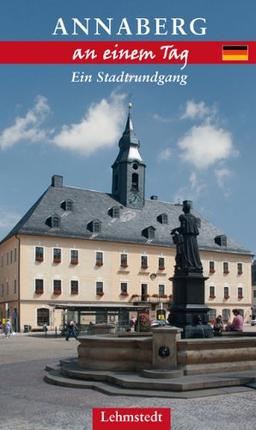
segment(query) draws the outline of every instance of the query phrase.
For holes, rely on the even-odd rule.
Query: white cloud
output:
[[[174,121],[174,118],[170,117],[164,117],[158,114],[158,113],[154,113],[156,114],[153,114],[153,119],[160,122],[165,123],[169,123]]]
[[[215,109],[207,106],[204,101],[199,102],[197,103],[193,100],[189,100],[186,104],[184,112],[181,116],[181,119],[197,119],[195,118],[203,119],[203,118],[211,116],[215,114]]]
[[[215,169],[215,174],[219,187],[224,188],[226,185],[226,181],[232,174],[231,170],[230,170],[227,168],[224,167],[222,168]]]
[[[181,202],[184,200],[191,200],[196,201],[206,189],[207,187],[205,183],[200,179],[196,173],[197,172],[192,172],[189,177],[188,183],[186,186],[182,187],[176,191],[176,193],[174,199],[177,202]]]
[[[198,169],[205,169],[213,165],[220,160],[224,160],[236,154],[236,152],[233,147],[231,134],[227,131],[215,125],[207,124],[204,124],[192,127],[186,134],[185,136],[178,141],[178,147],[182,150],[181,157],[182,160],[188,162]]]
[[[21,217],[21,216],[14,212],[13,212],[6,208],[0,208],[0,228],[9,230],[14,227],[14,225],[18,222]]]
[[[99,102],[91,105],[80,122],[68,125],[64,125],[59,133],[52,139],[52,143],[62,148],[76,151],[84,155],[89,155],[98,150],[105,147],[109,147],[115,145],[120,136],[124,123],[124,117],[126,109],[124,102],[126,95],[122,94],[112,93],[109,99],[103,99]]]
[[[12,146],[20,142],[25,140],[28,142],[37,142],[45,139],[47,135],[47,131],[42,128],[42,124],[46,118],[50,111],[46,98],[42,96],[38,96],[36,99],[35,104],[26,114],[24,117],[17,117],[13,125],[1,131],[0,136],[0,148],[4,149]]]
[[[172,152],[170,148],[166,148],[161,151],[160,152],[158,156],[158,160],[161,161],[166,161],[170,159],[172,155]]]

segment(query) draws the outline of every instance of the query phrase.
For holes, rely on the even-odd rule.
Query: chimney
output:
[[[149,198],[152,200],[158,200],[158,196],[157,195],[153,195]]]
[[[63,186],[63,176],[57,175],[53,175],[52,177],[51,186],[54,187],[62,188]]]

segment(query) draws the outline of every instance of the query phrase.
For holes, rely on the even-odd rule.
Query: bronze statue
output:
[[[197,241],[197,237],[199,233],[198,227],[199,219],[190,213],[190,210],[192,205],[192,201],[184,200],[183,203],[183,210],[184,214],[179,215],[180,226],[172,230],[171,234],[173,238],[173,241],[176,245],[176,260],[175,273],[202,273],[203,271],[202,264],[200,259]]]

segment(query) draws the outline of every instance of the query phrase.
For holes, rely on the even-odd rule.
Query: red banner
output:
[[[252,41],[211,41],[209,42],[195,41],[182,42],[170,41],[59,41],[0,41],[0,64],[181,64],[185,67],[188,64],[256,64],[256,42]],[[246,47],[246,51],[247,55],[242,57],[224,56],[223,49],[227,46],[233,48]]]
[[[168,408],[95,408],[92,410],[93,414],[92,421],[93,425],[92,430],[167,430],[171,430],[171,410]]]

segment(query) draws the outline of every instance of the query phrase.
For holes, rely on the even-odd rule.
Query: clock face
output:
[[[137,204],[141,203],[141,198],[139,194],[137,193],[131,193],[128,201],[129,203],[136,206]]]

